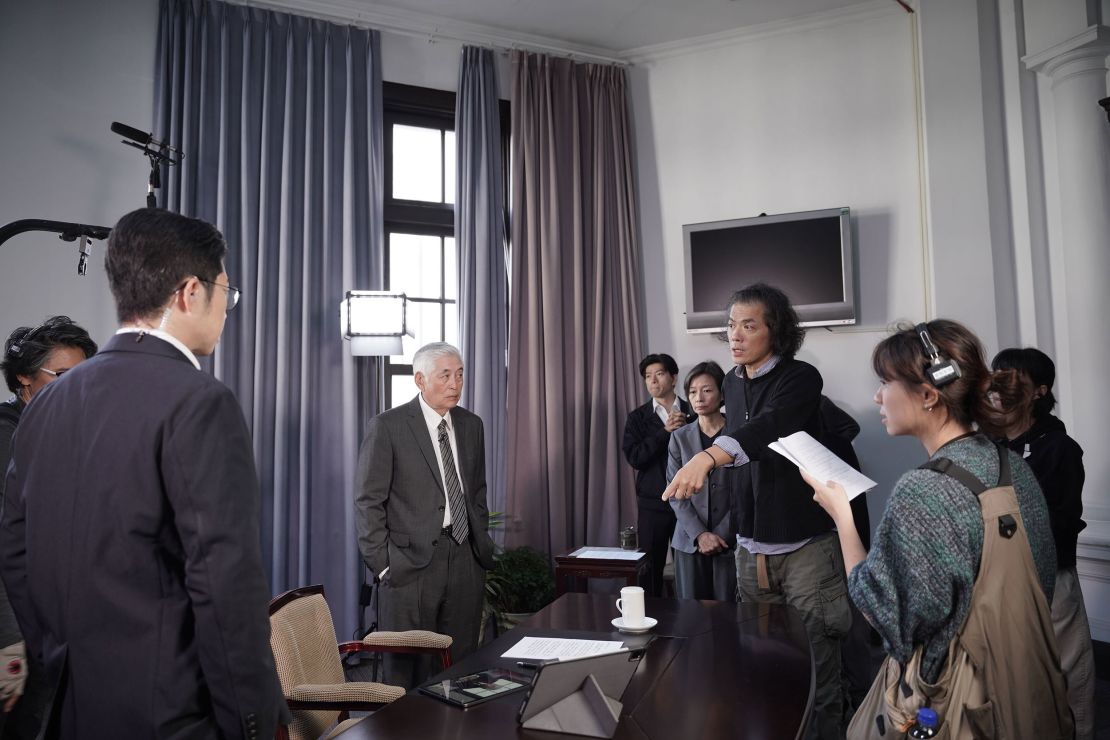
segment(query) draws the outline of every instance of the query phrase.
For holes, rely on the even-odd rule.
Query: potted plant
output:
[[[487,601],[496,618],[499,629],[503,631],[510,629],[523,619],[540,610],[553,600],[555,588],[553,573],[550,561],[546,554],[528,546],[522,546],[501,551],[497,556],[495,568],[487,573],[486,590]]]

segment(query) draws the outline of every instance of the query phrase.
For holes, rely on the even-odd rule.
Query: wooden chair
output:
[[[330,737],[356,720],[349,719],[349,711],[373,711],[401,697],[407,692],[404,688],[373,682],[347,682],[341,659],[347,654],[369,652],[429,653],[439,655],[444,668],[450,667],[450,648],[452,639],[448,636],[428,631],[372,632],[361,641],[337,643],[332,616],[325,600],[323,585],[312,585],[283,593],[270,601],[271,645],[283,694],[294,717],[292,725],[278,727],[278,740],[316,740],[338,722]]]

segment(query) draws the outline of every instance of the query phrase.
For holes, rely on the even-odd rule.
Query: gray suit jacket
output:
[[[676,513],[677,523],[671,543],[676,550],[687,553],[697,553],[696,540],[697,536],[707,531],[711,505],[714,519],[717,523],[712,531],[726,541],[731,549],[734,545],[735,533],[731,525],[729,494],[730,490],[728,477],[734,473],[732,468],[719,468],[710,474],[705,487],[691,498],[683,500],[671,499],[670,503]],[[703,450],[697,421],[678,428],[672,433],[668,449],[667,478],[668,484],[681,467]]]
[[[360,551],[366,564],[376,576],[389,567],[388,579],[397,586],[411,581],[416,573],[428,565],[434,552],[433,547],[441,532],[445,505],[444,487],[433,445],[418,399],[414,398],[411,402],[380,414],[370,421],[360,454],[358,476],[359,486],[356,497],[356,520]],[[471,548],[478,562],[486,569],[493,568],[493,543],[488,533],[484,449],[484,427],[479,417],[459,406],[450,411],[458,452],[458,466],[467,507]]]

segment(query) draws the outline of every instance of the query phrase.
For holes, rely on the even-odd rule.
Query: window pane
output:
[[[445,283],[444,298],[457,299],[457,294],[458,279],[457,272],[457,257],[456,246],[454,237],[445,237],[443,241],[444,243],[444,279]]]
[[[423,303],[409,302],[407,306],[407,314],[406,321],[409,331],[415,335],[415,339],[405,342],[405,355],[393,358],[397,364],[411,364],[413,355],[417,349],[430,342],[443,341],[443,333],[441,309],[441,303]]]
[[[445,341],[459,348],[458,340],[459,330],[457,304],[450,303],[445,305],[445,324],[444,329]]]
[[[390,408],[395,408],[412,400],[418,391],[418,389],[415,384],[413,375],[393,375],[391,378],[391,404]]]
[[[441,203],[442,182],[441,130],[437,129],[394,124],[392,129],[393,135],[392,185],[394,198]]]
[[[452,131],[444,131],[444,202],[450,204],[455,204],[456,174],[457,168],[455,144],[455,133]]]
[[[403,292],[409,297],[439,298],[441,289],[441,238],[437,236],[407,234],[391,232],[389,236],[390,250],[389,281],[389,290],[397,292]]]

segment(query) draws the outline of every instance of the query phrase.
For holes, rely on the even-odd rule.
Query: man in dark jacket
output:
[[[736,525],[738,590],[743,601],[788,604],[799,610],[810,638],[816,677],[814,721],[810,726],[811,735],[830,740],[844,737],[844,699],[841,676],[840,643],[851,623],[841,549],[830,518],[819,506],[794,464],[769,449],[768,444],[802,430],[819,440],[823,438],[820,405],[823,380],[815,367],[795,358],[805,336],[796,314],[783,291],[759,282],[733,294],[729,307],[728,332],[730,351],[737,366],[725,377],[726,429],[706,452],[695,456],[675,475],[663,496],[688,498],[704,485],[706,475],[717,466],[736,466],[732,511]]]
[[[227,243],[212,225],[158,209],[143,209],[124,216],[111,233],[105,264],[121,327],[100,353],[42,390],[22,415],[7,479],[0,536],[0,570],[30,653],[40,657],[53,692],[45,736],[65,738],[271,738],[285,710],[269,644],[268,589],[261,562],[259,492],[249,433],[239,405],[229,389],[200,368],[196,355],[211,355],[239,294],[222,268]]]
[[[678,368],[674,359],[668,354],[649,354],[640,362],[639,369],[651,400],[630,412],[626,423],[623,440],[623,451],[630,465],[636,470],[639,546],[650,558],[651,580],[644,592],[650,596],[663,596],[663,571],[676,522],[672,507],[660,499],[667,483],[666,472],[671,432],[685,424],[690,410],[688,404],[676,395],[675,390]]]

